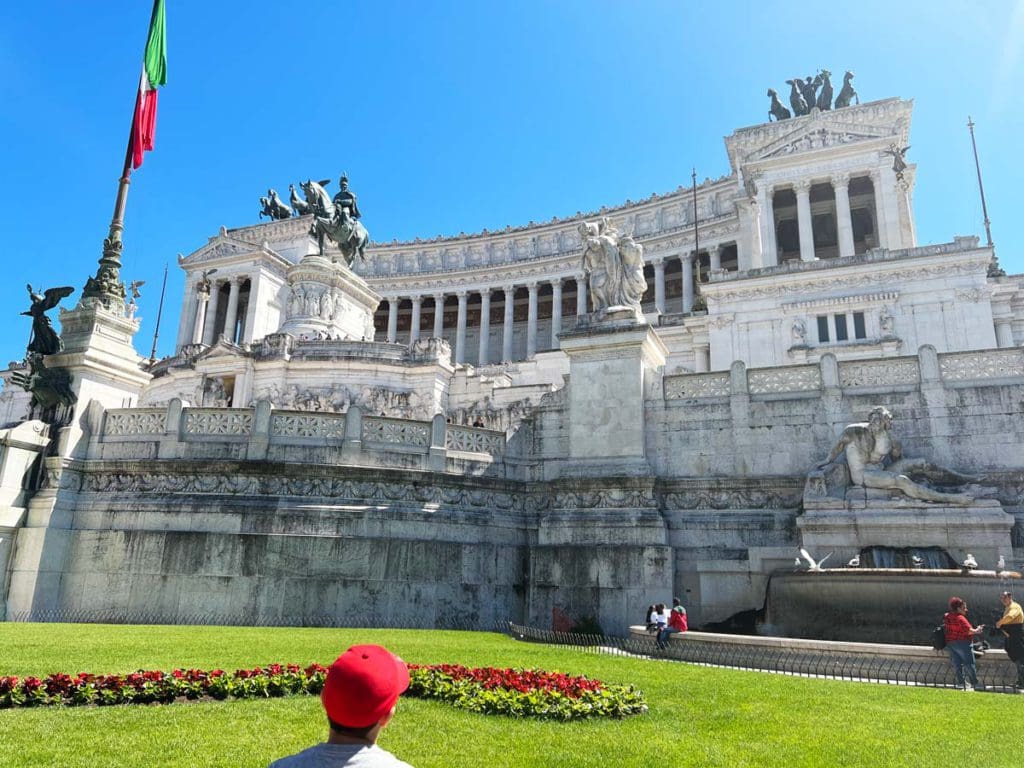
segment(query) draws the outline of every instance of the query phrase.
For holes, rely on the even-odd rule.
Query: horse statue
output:
[[[790,110],[785,107],[778,98],[777,92],[773,89],[769,88],[766,95],[771,99],[769,114],[769,123],[773,116],[777,122],[792,117]]]
[[[290,198],[290,203],[297,216],[301,216],[309,214],[312,212],[312,206],[306,201],[300,198],[295,188],[295,184],[289,184]]]
[[[803,83],[799,78],[784,81],[791,86],[790,101],[794,116],[800,116],[808,114],[809,108],[801,90]]]
[[[817,89],[822,85],[822,76],[819,74],[813,77],[808,76],[804,82],[800,83],[798,78],[798,85],[806,103],[809,112],[811,108],[815,107],[817,102]]]
[[[292,210],[280,200],[275,189],[268,189],[268,196],[259,198],[261,205],[260,218],[267,216],[273,220],[283,220],[292,217]]]
[[[324,240],[325,236],[338,245],[347,265],[351,267],[357,257],[361,261],[365,261],[365,249],[369,241],[369,235],[364,225],[350,215],[348,208],[335,206],[322,184],[308,179],[300,185],[312,209],[313,219],[309,234],[317,238],[320,255],[324,256]]]
[[[852,100],[856,100],[856,104],[859,104],[859,97],[852,85],[852,80],[854,77],[854,73],[850,71],[846,71],[844,75],[843,85],[838,96],[836,97],[834,107],[837,109],[850,106]]]
[[[818,109],[824,111],[832,109],[833,88],[830,80],[831,72],[825,69],[820,71],[819,76],[822,82],[821,89],[817,99],[816,105]]]

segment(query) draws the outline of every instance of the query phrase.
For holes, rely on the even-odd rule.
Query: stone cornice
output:
[[[893,287],[894,281],[905,280],[918,282],[932,278],[943,278],[958,275],[984,277],[991,255],[990,248],[968,247],[967,242],[976,243],[976,238],[966,238],[953,243],[894,251],[880,249],[855,256],[767,268],[741,273],[730,273],[702,286],[702,291],[710,303],[768,298],[810,293],[830,293],[844,289]]]
[[[822,111],[814,109],[810,115],[738,129],[725,140],[731,168],[734,173],[745,163],[770,155],[811,133],[822,129],[832,136],[848,135],[855,142],[861,139],[888,137],[891,142],[906,146],[908,137],[913,101],[890,98],[834,110]]]

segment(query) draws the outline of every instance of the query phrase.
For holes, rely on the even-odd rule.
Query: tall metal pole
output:
[[[695,248],[695,261],[697,258],[697,253],[699,250],[699,246],[697,217],[697,188],[695,167],[694,167],[691,174],[692,182],[692,188],[694,211],[694,226]]]
[[[986,232],[987,241],[987,245],[991,247],[993,243],[990,227],[990,221],[987,212],[987,208],[979,162],[974,132],[974,124],[969,115],[967,126],[968,126],[971,138],[981,201],[983,210],[984,224]]]
[[[144,72],[140,76],[140,85],[138,89],[126,148],[124,164],[118,186],[113,215],[108,234],[103,243],[103,252],[96,275],[88,279],[83,291],[82,300],[100,304],[110,311],[123,312],[125,304],[125,287],[120,279],[121,257],[123,246],[121,237],[124,227],[124,217],[132,164],[132,140],[135,128],[135,119],[138,112],[142,95],[142,79]],[[154,0],[150,26],[152,26],[160,0]]]
[[[159,330],[162,314],[162,309],[164,301],[166,286],[168,271],[168,267],[166,263],[164,271],[156,324],[150,358],[150,365],[156,363],[156,353]]]

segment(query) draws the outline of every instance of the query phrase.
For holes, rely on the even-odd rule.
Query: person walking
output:
[[[954,596],[949,599],[949,610],[944,616],[944,628],[947,648],[955,676],[956,687],[969,691],[982,689],[978,679],[972,645],[973,638],[984,630],[984,624],[974,628],[966,617],[967,603],[963,599]]]
[[[1004,609],[1002,617],[997,621],[996,625],[1003,633],[1006,638],[1004,648],[1007,655],[1017,668],[1016,693],[1024,693],[1024,613],[1020,604],[1013,600],[1012,592],[1005,591],[999,596]]]

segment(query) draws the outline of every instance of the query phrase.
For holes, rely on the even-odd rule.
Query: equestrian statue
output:
[[[310,231],[310,235],[317,238],[320,256],[324,256],[324,244],[325,236],[338,245],[347,266],[351,267],[357,258],[361,261],[365,261],[365,250],[369,240],[368,231],[359,220],[360,215],[355,196],[347,187],[348,178],[343,175],[340,182],[341,189],[332,200],[324,188],[328,182],[308,180],[300,184],[313,215]]]

